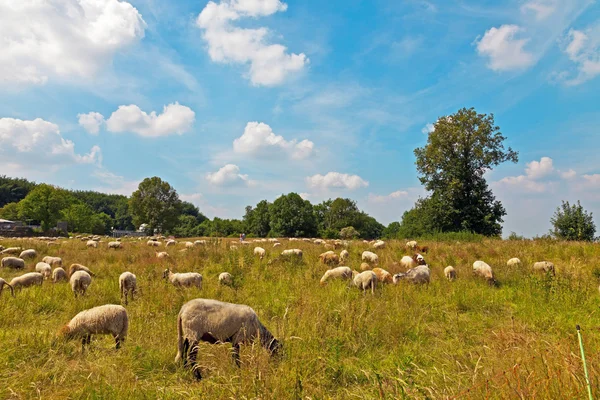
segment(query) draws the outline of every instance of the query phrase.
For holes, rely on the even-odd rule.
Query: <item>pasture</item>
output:
[[[2,239],[0,245],[37,249],[37,259],[27,261],[26,273],[45,255],[62,256],[64,267],[77,262],[90,268],[96,275],[85,296],[75,299],[68,283],[44,282],[43,286],[23,289],[13,299],[5,288],[0,297],[0,399],[64,398],[77,399],[200,399],[422,399],[469,398],[513,399],[583,398],[587,396],[575,325],[581,324],[593,392],[599,395],[600,369],[599,290],[600,244],[539,241],[426,242],[430,252],[424,256],[433,273],[430,285],[379,285],[373,296],[337,280],[320,287],[319,280],[328,267],[319,263],[318,255],[325,251],[323,245],[281,239],[282,246],[273,248],[271,243],[258,243],[229,250],[230,244],[240,245],[233,239],[213,239],[184,253],[183,239],[175,247],[148,247],[144,241],[124,239],[122,249],[107,249],[107,238],[96,248],[86,248],[86,243],[76,239],[62,240],[59,246],[49,247],[42,241]],[[182,304],[194,298],[209,298],[250,305],[268,329],[283,342],[284,356],[274,361],[260,345],[241,347],[242,367],[238,369],[231,360],[229,345],[201,344],[197,359],[205,379],[197,383],[190,371],[174,363],[177,347],[176,317]],[[111,336],[95,336],[84,352],[79,341],[59,340],[57,333],[78,311],[107,303],[121,304],[117,277],[126,270],[137,275],[139,293],[127,306],[130,324],[128,339],[118,352]],[[347,248],[350,253],[349,267],[359,270],[362,251],[370,249],[379,255],[379,266],[393,273],[402,272],[391,264],[410,253],[400,241],[389,241],[384,249],[373,250],[369,245],[355,240]],[[178,289],[161,278],[165,267],[177,272],[199,271],[204,277],[203,288]],[[472,263],[482,259],[493,267],[499,286],[494,288],[472,274]],[[556,266],[556,277],[532,273],[533,262],[551,260]],[[278,259],[281,250],[298,247],[303,250],[303,261]],[[217,276],[225,270],[234,275],[233,287],[219,285]],[[458,280],[449,283],[442,274],[448,264],[457,268]],[[8,281],[23,272],[0,267],[0,276]],[[252,254],[255,244],[267,249],[263,261]],[[519,257],[524,264],[516,269],[505,266],[511,257]],[[157,260],[155,251],[167,251],[171,257]]]

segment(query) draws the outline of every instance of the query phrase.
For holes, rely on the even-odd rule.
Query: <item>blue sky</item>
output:
[[[314,203],[336,196],[350,197],[384,224],[397,220],[423,193],[415,171],[413,149],[426,144],[428,128],[440,117],[471,106],[482,113],[494,113],[498,125],[520,157],[519,164],[503,165],[487,174],[488,181],[508,211],[503,233],[515,232],[529,236],[548,232],[550,217],[561,200],[578,201],[597,216],[600,212],[600,163],[596,155],[600,142],[600,6],[590,0],[450,1],[307,1],[286,3],[276,0],[177,1],[57,0],[35,3],[0,0],[0,174],[20,176],[69,188],[131,194],[142,178],[157,175],[171,183],[183,199],[193,202],[209,217],[241,218],[244,207],[294,190]]]

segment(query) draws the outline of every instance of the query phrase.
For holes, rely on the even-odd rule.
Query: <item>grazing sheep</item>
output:
[[[372,246],[376,249],[383,249],[385,246],[385,242],[381,240],[377,240]]]
[[[207,244],[206,240],[196,240],[193,244],[196,246],[202,245],[206,245]]]
[[[195,286],[199,289],[202,289],[202,281],[203,279],[201,274],[195,272],[181,273],[174,273],[167,269],[163,273],[163,278],[168,279],[174,286],[181,287],[190,287]]]
[[[134,295],[137,290],[137,281],[136,277],[133,273],[129,272],[125,272],[120,275],[119,280],[119,285],[121,298],[125,298],[125,305],[129,304],[128,303],[128,294],[131,293],[131,299],[134,300]]]
[[[325,285],[329,279],[342,279],[349,280],[353,278],[352,270],[348,267],[342,266],[340,267],[334,268],[326,271],[322,277],[320,281],[320,285]]]
[[[287,249],[289,250],[285,250],[280,254],[283,256],[297,256],[298,258],[302,258],[303,254],[302,250],[298,249]]]
[[[161,242],[153,240],[148,240],[147,243],[148,246],[152,246],[157,247],[161,245]]]
[[[542,262],[538,262],[534,263],[533,268],[534,272],[541,272],[548,273],[552,275],[555,275],[555,267],[553,263],[552,262],[544,261],[540,261]]]
[[[406,247],[411,250],[416,250],[418,245],[416,241],[409,241],[406,243]]]
[[[165,247],[175,246],[177,242],[176,241],[171,239],[172,240],[168,240],[165,244]]]
[[[121,249],[122,247],[122,243],[117,241],[112,241],[108,243],[108,248],[111,249]]]
[[[473,264],[473,273],[486,279],[490,285],[495,285],[496,283],[493,272],[492,268],[486,263],[482,261],[475,261]]]
[[[21,259],[16,257],[5,257],[0,261],[0,265],[3,267],[11,268],[16,269],[23,269],[25,268],[25,264],[24,260]]]
[[[159,259],[168,258],[169,256],[170,255],[166,252],[165,251],[161,252],[155,252],[156,257]]]
[[[240,345],[259,340],[261,345],[273,355],[277,354],[282,346],[279,342],[260,321],[254,310],[246,305],[228,303],[209,299],[195,299],[183,304],[177,319],[178,337],[178,350],[175,362],[183,361],[185,367],[191,367],[194,375],[198,379],[202,378],[196,363],[199,342],[204,341],[212,344],[231,342],[233,350],[233,358],[237,365],[240,366]]]
[[[361,260],[370,264],[374,264],[377,265],[378,263],[378,257],[376,254],[369,251],[363,251]]]
[[[520,259],[518,258],[512,258],[507,261],[507,266],[510,267],[520,267],[522,264]]]
[[[277,247],[281,246],[281,243],[277,242],[273,244],[273,247]]]
[[[404,273],[398,273],[393,276],[393,283],[398,284],[401,280],[405,280],[411,283],[416,284],[422,284],[426,283],[429,284],[430,280],[430,268],[426,265],[419,265],[415,267],[408,270]]]
[[[59,267],[53,270],[52,275],[52,279],[53,283],[56,283],[60,281],[67,281],[68,279],[66,272],[63,268]]]
[[[79,313],[66,325],[61,329],[60,334],[68,340],[78,337],[82,338],[82,348],[86,344],[90,344],[92,334],[112,334],[116,342],[116,349],[119,349],[127,337],[129,320],[126,309],[119,305],[113,305],[109,304],[92,308]]]
[[[32,249],[29,249],[25,250],[20,253],[19,258],[24,259],[33,259],[37,257],[37,253],[36,250]]]
[[[364,262],[360,264],[360,270],[363,271],[371,270],[371,266],[368,263]]]
[[[69,269],[69,275],[72,276],[74,272],[79,271],[83,271],[87,272],[90,276],[94,277],[95,275],[90,269],[85,266],[75,263],[76,264],[72,264]]]
[[[455,280],[457,276],[456,271],[453,266],[447,266],[444,270],[444,274],[446,278],[450,281],[454,281]]]
[[[348,251],[346,250],[342,250],[340,253],[340,261],[343,262],[347,261],[348,260],[350,255]]]
[[[41,260],[44,262],[45,262],[53,267],[53,268],[62,267],[62,259],[59,257],[46,256]]]
[[[339,256],[332,251],[328,251],[319,255],[320,262],[327,265],[338,265],[340,261]]]
[[[218,279],[219,283],[223,285],[230,286],[233,284],[233,278],[231,274],[227,272],[223,272],[219,275]]]
[[[0,278],[0,296],[2,292],[4,286],[8,286],[11,291],[11,293],[13,297],[15,296],[14,292],[14,288],[8,283],[4,280],[5,279]]]
[[[429,247],[427,246],[421,246],[423,247],[417,246],[417,250],[421,253],[426,253],[424,254],[428,253],[429,249]]]
[[[38,262],[35,267],[35,271],[40,273],[45,276],[44,277],[46,280],[50,277],[52,273],[52,269],[50,265],[44,262]]]
[[[392,283],[393,279],[392,274],[391,274],[387,271],[381,268],[375,268],[371,271],[373,271],[377,277],[378,281],[384,283]]]
[[[372,294],[374,294],[375,287],[378,279],[376,275],[373,271],[364,271],[360,273],[353,271],[353,284],[361,290],[363,290],[363,295],[367,289],[371,289]]]
[[[37,272],[31,272],[20,276],[16,277],[11,280],[10,285],[15,289],[19,289],[35,285],[42,285],[44,277],[41,273]]]
[[[185,241],[185,245],[186,249],[189,249],[194,247],[194,243],[192,242],[188,242],[190,241],[186,242]]]
[[[79,295],[85,295],[87,289],[92,282],[92,278],[90,274],[85,271],[76,271],[71,275],[70,280],[70,284],[75,297]]]
[[[98,242],[94,240],[88,240],[86,243],[86,247],[95,248],[99,247],[98,246]],[[111,247],[110,244],[114,242],[110,242],[109,244],[109,248]]]
[[[9,254],[14,255],[21,254],[19,253],[23,250],[22,249],[21,247],[11,247],[7,248],[3,249],[5,250],[0,251],[0,254]]]
[[[399,263],[401,268],[406,269],[410,269],[415,267],[416,265],[417,267],[416,261],[412,258],[414,257],[407,256],[403,256]]]
[[[258,255],[261,260],[263,259],[266,253],[265,249],[261,247],[255,247],[254,250],[254,255]]]

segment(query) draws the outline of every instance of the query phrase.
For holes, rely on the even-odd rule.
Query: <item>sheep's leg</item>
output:
[[[200,371],[200,369],[197,364],[196,360],[198,351],[198,342],[196,341],[192,343],[191,350],[188,357],[190,361],[194,377],[198,380],[201,380],[202,378]]]
[[[233,344],[232,347],[232,355],[233,359],[239,369],[241,367],[240,352],[240,345],[239,343],[237,344]]]
[[[91,334],[87,334],[86,339],[86,344],[89,345],[90,345],[91,341]]]
[[[128,305],[128,291],[126,290],[124,291],[125,305]]]
[[[122,341],[119,335],[115,335],[116,348],[117,350],[120,349]]]

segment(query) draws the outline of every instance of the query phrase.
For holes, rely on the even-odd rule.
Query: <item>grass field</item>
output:
[[[81,240],[66,240],[58,247],[48,247],[43,242],[4,239],[0,245],[37,249],[38,259],[27,262],[29,271],[45,255],[61,256],[66,266],[76,262],[86,265],[97,274],[85,297],[75,299],[66,282],[25,289],[12,298],[6,289],[0,297],[0,399],[180,399],[193,398],[220,399],[338,399],[405,398],[578,399],[587,397],[575,325],[581,325],[594,395],[600,395],[600,340],[598,274],[600,270],[600,244],[489,240],[475,243],[426,242],[430,249],[426,259],[432,269],[432,281],[429,286],[395,285],[380,286],[373,297],[337,281],[321,287],[318,280],[327,268],[317,262],[324,247],[310,243],[282,241],[283,246],[273,249],[269,243],[259,244],[268,251],[262,262],[252,255],[253,245],[229,251],[230,240],[220,240],[182,253],[183,244],[167,248],[171,259],[156,260],[154,248],[137,241],[123,241],[124,249],[108,251],[106,241],[96,249],[88,249]],[[264,348],[243,346],[241,370],[231,362],[230,346],[202,344],[197,358],[205,378],[197,383],[190,372],[173,363],[176,352],[176,316],[184,301],[200,297],[250,305],[273,334],[284,342],[285,354],[280,361],[271,360]],[[58,330],[80,310],[108,303],[119,304],[118,276],[126,270],[137,275],[140,294],[128,307],[131,328],[125,345],[116,352],[112,337],[98,335],[83,353],[79,341],[65,342],[57,337]],[[166,266],[177,272],[198,271],[204,276],[204,289],[179,290],[161,279]],[[389,242],[384,250],[377,250],[381,267],[397,273],[390,265],[407,253],[402,242]],[[471,264],[480,258],[493,266],[499,286],[495,288],[472,276]],[[553,261],[557,268],[556,277],[532,274],[530,265],[539,260]],[[299,247],[304,251],[303,262],[275,260],[282,249]],[[357,241],[349,246],[351,268],[359,269],[361,252],[369,246]],[[235,277],[234,287],[219,286],[217,276],[226,270]],[[459,280],[450,283],[443,278],[443,267],[455,265]],[[518,256],[524,264],[519,270],[506,268],[506,260]],[[21,273],[0,267],[0,276],[8,281]]]

